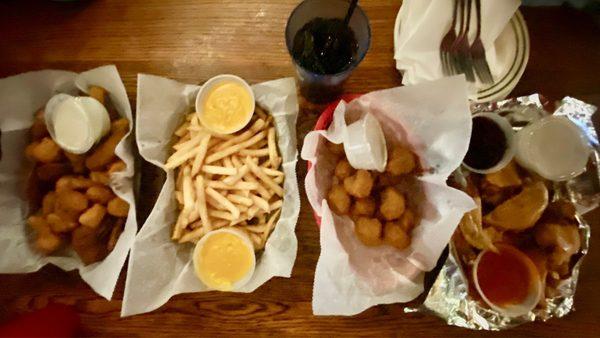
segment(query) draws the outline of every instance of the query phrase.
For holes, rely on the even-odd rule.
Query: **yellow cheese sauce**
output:
[[[196,271],[200,279],[208,286],[214,289],[224,291],[228,291],[233,289],[235,283],[241,280],[248,274],[251,269],[253,264],[254,252],[240,237],[234,234],[226,232],[220,232],[209,236],[206,240],[198,255],[196,262]]]
[[[231,81],[225,81],[215,85],[207,94],[202,106],[203,110],[200,115],[200,120],[204,126],[218,133],[226,134],[234,132],[242,128],[249,121],[249,115],[252,115],[253,98],[245,87],[238,83]]]

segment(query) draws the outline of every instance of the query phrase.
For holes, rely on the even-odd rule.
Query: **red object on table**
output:
[[[78,314],[73,306],[58,304],[51,304],[44,308],[28,313],[19,316],[0,327],[0,337],[75,337],[80,325],[80,319]]]
[[[361,96],[363,94],[346,94],[342,95],[341,99],[335,101],[328,105],[321,114],[318,119],[313,130],[324,130],[328,128],[333,119],[333,116],[335,109],[342,100],[349,102]],[[320,227],[321,219],[320,217],[316,215],[313,210],[313,214],[318,227]],[[313,164],[308,160],[307,165],[308,170],[310,170]]]

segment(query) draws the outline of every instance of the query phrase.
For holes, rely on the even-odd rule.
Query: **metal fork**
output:
[[[457,73],[454,67],[455,62],[453,59],[454,57],[451,53],[451,49],[453,44],[456,39],[455,26],[456,26],[458,7],[458,0],[454,0],[453,11],[453,16],[451,25],[449,30],[444,37],[440,45],[440,59],[442,66],[442,71],[445,76],[449,76],[453,75]]]
[[[460,21],[461,27],[457,38],[453,44],[451,50],[451,54],[455,55],[455,68],[457,68],[459,73],[464,73],[468,82],[475,82],[475,76],[473,70],[473,63],[471,58],[470,45],[468,39],[468,35],[470,24],[470,16],[472,0],[460,0],[460,7],[461,19]]]
[[[485,50],[483,46],[482,41],[480,37],[481,29],[481,0],[475,0],[477,29],[475,39],[472,44],[470,52],[474,68],[478,78],[482,82],[486,84],[490,84],[494,82],[489,66],[486,59]]]

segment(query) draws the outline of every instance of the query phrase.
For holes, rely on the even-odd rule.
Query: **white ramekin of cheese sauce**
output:
[[[230,291],[237,290],[245,285],[252,278],[256,265],[254,248],[250,239],[243,230],[230,228],[224,228],[218,230],[212,231],[207,234],[196,244],[193,254],[193,263],[195,272],[198,278],[210,289],[222,291]]]
[[[248,83],[238,76],[225,74],[213,77],[206,82],[199,91],[196,100],[195,106],[199,119],[203,126],[212,131],[219,134],[232,134],[244,128],[250,121],[255,109],[255,100],[253,92]]]

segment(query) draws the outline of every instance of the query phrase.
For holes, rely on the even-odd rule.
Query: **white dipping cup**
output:
[[[547,116],[527,126],[518,132],[516,136],[516,159],[520,165],[537,173],[548,180],[557,181],[564,181],[577,176],[585,170],[591,150],[585,137],[579,127],[565,117],[559,116]]]
[[[62,149],[75,154],[83,154],[93,147],[110,129],[110,120],[108,112],[102,103],[91,97],[76,97],[66,94],[57,94],[50,99],[46,105],[45,110],[45,122],[51,137]]]
[[[472,275],[475,286],[479,294],[489,307],[509,317],[519,317],[525,315],[535,308],[539,302],[543,294],[543,285],[538,270],[532,260],[523,252],[512,246],[504,244],[496,244],[497,249],[501,251],[506,250],[517,256],[526,267],[530,275],[532,282],[528,291],[527,297],[519,304],[499,305],[492,302],[486,297],[479,284],[477,271],[482,257],[488,253],[493,253],[489,250],[485,250],[479,253],[474,263],[472,271]]]
[[[196,113],[201,123],[207,128],[220,134],[232,134],[244,128],[250,121],[255,110],[255,97],[251,87],[245,80],[237,76],[229,74],[223,74],[213,77],[206,81],[197,94],[195,103]],[[247,115],[247,118],[243,121],[241,121],[240,125],[234,127],[229,130],[224,131],[220,130],[214,130],[209,126],[204,123],[203,113],[206,96],[210,93],[212,88],[223,82],[234,82],[242,85],[249,94],[251,98],[251,108]]]
[[[385,136],[378,120],[372,114],[367,113],[359,120],[347,126],[343,136],[343,143],[346,156],[351,166],[356,169],[384,171],[387,163],[387,152]]]

